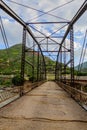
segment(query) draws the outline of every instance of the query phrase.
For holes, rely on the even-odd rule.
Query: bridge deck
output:
[[[0,110],[0,130],[87,130],[87,112],[78,105],[66,92],[55,83],[53,82],[47,82],[45,83],[39,87],[28,93],[24,96],[16,101],[8,105]]]

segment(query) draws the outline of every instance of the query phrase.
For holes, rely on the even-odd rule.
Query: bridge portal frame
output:
[[[59,60],[60,54],[61,53],[61,49],[63,44],[66,45],[64,43],[66,39],[66,38],[70,32],[70,60],[71,61],[67,62],[71,64],[71,86],[74,87],[74,40],[73,27],[74,25],[85,12],[87,9],[87,0],[85,0],[81,7],[80,8],[70,22],[68,27],[62,40],[60,44],[60,45],[57,57],[56,63],[55,80],[60,81],[60,80],[62,76],[60,78],[59,71],[61,71],[60,68],[62,67],[59,67],[59,62],[58,64]],[[65,79],[67,78],[65,77],[64,76],[65,80],[64,78],[63,82],[66,83]],[[66,67],[64,67],[64,72],[66,72]],[[64,66],[67,66],[69,64],[64,64]],[[66,62],[66,55],[64,59]]]

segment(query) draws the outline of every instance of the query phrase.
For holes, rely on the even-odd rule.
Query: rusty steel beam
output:
[[[46,51],[41,51],[44,52],[52,52],[57,53],[59,51],[54,51],[48,50]],[[64,52],[70,52],[70,50],[66,51],[60,51],[61,53]]]
[[[62,45],[70,30],[74,23],[75,25],[76,22],[82,15],[87,9],[87,0],[85,0],[85,1],[77,12],[76,14],[72,19],[68,27],[67,31],[66,31],[64,36],[61,42],[61,45]],[[62,46],[60,46],[58,54],[58,56],[61,49],[61,47]]]
[[[60,45],[57,57],[56,64],[56,68],[57,70],[59,56],[62,46],[62,45],[64,42],[68,34],[73,26],[76,22],[76,20],[77,22],[79,18],[84,14],[87,9],[87,0],[85,0],[81,7],[80,8],[77,12],[76,14],[72,19],[68,27],[62,40],[60,44]],[[54,74],[56,75],[57,73]],[[72,78],[73,80],[73,75]],[[73,63],[72,62],[72,64],[73,64]],[[73,71],[72,70],[72,72],[73,72]],[[56,76],[55,76],[55,77],[56,77]]]
[[[67,65],[69,64],[73,61],[71,59],[63,66],[65,67],[69,66]]]
[[[9,15],[13,18],[24,27],[26,28],[26,29],[34,40],[38,45],[38,42],[35,38],[35,37],[29,28],[23,20],[10,8],[8,7],[10,6],[8,6],[1,0],[0,4],[0,8],[3,10]]]
[[[27,25],[32,24],[59,24],[68,23],[69,24],[71,22],[67,21],[62,21],[58,22],[33,22],[27,23]]]
[[[25,62],[34,68],[34,65],[28,61],[26,59]]]
[[[39,39],[40,38],[49,38],[49,37],[52,38],[63,38],[63,36],[47,36],[47,37],[43,36],[36,36],[34,37]]]
[[[41,52],[42,57],[43,55],[43,60],[45,66],[45,60],[41,49],[39,44],[34,35],[31,31],[30,29],[22,19],[12,10],[9,6],[5,4],[6,3],[1,0],[0,1],[0,8],[13,18],[20,24],[25,28],[26,28],[26,29],[30,35],[37,44]]]

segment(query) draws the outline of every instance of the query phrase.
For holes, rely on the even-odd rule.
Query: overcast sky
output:
[[[70,21],[76,13],[82,4],[83,4],[84,0],[13,0],[13,1],[13,2],[10,1],[8,0],[2,0],[12,9],[26,22],[47,22],[53,22],[66,21]],[[11,46],[18,43],[21,43],[22,39],[22,26],[0,9],[0,15],[1,15],[4,26],[8,40],[9,44],[9,46]],[[83,15],[76,23],[74,26],[74,39],[75,57],[75,65],[77,65],[79,60],[80,55],[82,46],[84,39],[85,33],[87,29],[87,10]],[[31,25],[40,31],[45,35],[48,36],[52,34],[54,32],[59,29],[63,26],[66,26],[61,30],[59,30],[55,35],[55,33],[51,36],[56,36],[61,35],[63,36],[67,28],[66,24],[65,23],[63,24],[40,25]],[[0,33],[0,39],[1,43],[0,45],[0,49],[4,47],[3,40],[1,34],[1,30]],[[30,27],[35,36],[43,36],[43,35],[34,30]],[[53,49],[57,50],[59,48],[56,46],[49,46],[49,49]],[[18,5],[14,3],[15,2],[28,6],[29,7],[25,7]],[[47,13],[45,13],[49,11],[49,13],[58,17],[56,17],[50,16],[52,15],[47,15]],[[68,36],[66,40],[67,42],[67,46],[69,46],[69,40]],[[87,52],[86,50],[86,55],[84,61],[87,61]],[[57,42],[61,43],[61,39],[57,39]],[[32,8],[36,9],[36,10],[30,9]],[[87,42],[87,37],[86,39],[86,44]],[[44,16],[43,13],[43,12],[45,12]],[[35,11],[37,10],[41,10],[39,11]],[[68,4],[66,3],[69,2]],[[61,16],[61,20],[60,18]],[[45,40],[44,42],[46,42]],[[41,15],[43,16],[40,16]],[[38,17],[39,16],[41,17]]]

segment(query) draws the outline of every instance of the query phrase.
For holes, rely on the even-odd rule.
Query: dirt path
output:
[[[45,83],[39,87],[28,93],[24,96],[16,101],[12,103],[0,110],[0,130],[87,130],[87,112],[78,105],[66,92],[55,83],[53,82],[47,82]]]

